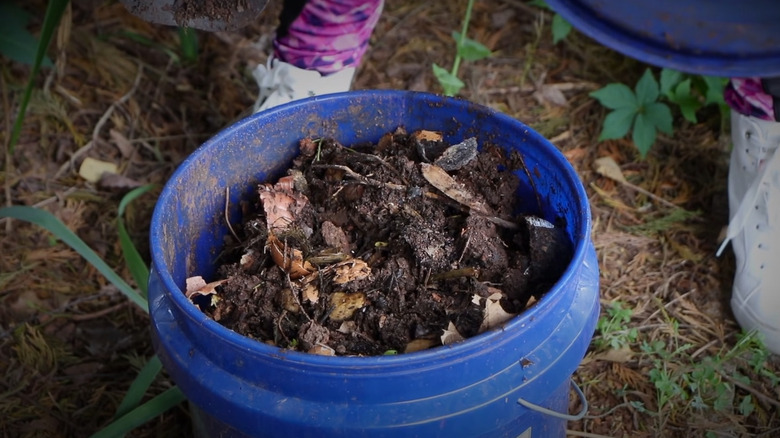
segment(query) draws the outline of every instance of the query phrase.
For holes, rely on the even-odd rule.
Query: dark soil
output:
[[[427,130],[410,134],[401,130],[384,136],[377,145],[363,144],[347,148],[331,139],[306,139],[300,142],[300,154],[286,176],[277,183],[260,185],[256,205],[246,206],[245,222],[235,228],[239,242],[227,248],[217,274],[224,280],[215,287],[188,281],[188,295],[211,317],[236,332],[279,347],[327,355],[375,355],[416,351],[461,340],[498,326],[536,302],[559,277],[571,259],[571,245],[561,230],[538,218],[522,214],[524,200],[516,195],[519,181],[514,172],[522,170],[523,161],[516,151],[509,154],[494,144],[477,145],[473,138],[451,147]]]

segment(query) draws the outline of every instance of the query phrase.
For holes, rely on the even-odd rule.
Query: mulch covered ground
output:
[[[647,66],[604,48],[576,32],[557,45],[552,45],[549,14],[518,0],[477,2],[469,35],[494,51],[492,58],[462,65],[463,97],[509,113],[554,141],[576,169],[589,192],[594,222],[593,238],[600,261],[603,316],[615,301],[632,311],[609,334],[597,333],[589,353],[574,376],[590,403],[589,416],[568,426],[573,436],[775,436],[780,430],[778,393],[772,376],[779,368],[775,357],[766,361],[737,344],[740,332],[728,308],[733,256],[714,257],[719,235],[727,221],[726,178],[730,143],[727,125],[714,107],[699,113],[701,123],[691,124],[676,116],[674,136],[661,136],[646,159],[640,159],[630,140],[597,142],[605,110],[587,94],[612,81],[633,85]],[[35,205],[52,212],[127,279],[116,230],[116,212],[120,196],[139,184],[163,184],[178,164],[203,141],[244,114],[254,101],[256,87],[247,67],[265,61],[279,6],[273,2],[258,23],[235,33],[200,34],[198,59],[187,61],[181,55],[177,30],[135,20],[118,3],[87,0],[72,4],[49,52],[56,65],[42,71],[15,154],[3,157],[1,205]],[[0,236],[0,436],[88,436],[107,424],[141,366],[152,354],[148,319],[76,253],[39,228],[16,221],[2,221]],[[427,2],[389,0],[354,88],[406,89],[439,92],[430,64],[451,65],[454,52],[450,32],[459,29],[467,1]],[[5,146],[30,68],[1,58],[0,136]],[[127,213],[127,226],[140,251],[148,258],[147,233],[157,190],[133,203]],[[190,424],[184,404],[135,431],[132,436],[188,436]],[[97,185],[84,181],[77,170],[86,156],[115,163],[125,178]],[[595,172],[594,160],[611,156],[631,183],[694,214],[680,215],[678,210]],[[39,32],[45,1],[23,3],[33,15],[30,31]],[[164,375],[150,389],[155,395],[173,384]],[[619,349],[609,340],[626,339]],[[572,412],[579,409],[572,394]]]

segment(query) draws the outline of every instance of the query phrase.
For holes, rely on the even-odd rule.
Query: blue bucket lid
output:
[[[690,73],[725,77],[780,76],[780,0],[548,0],[550,6],[577,29],[600,43],[626,55],[647,63]]]

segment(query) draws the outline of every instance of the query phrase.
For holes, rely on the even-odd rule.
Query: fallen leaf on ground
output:
[[[549,103],[558,106],[568,106],[568,101],[560,88],[555,86],[544,84],[533,93],[533,97],[542,105]]]
[[[116,173],[107,172],[103,172],[97,182],[98,187],[105,190],[121,191],[122,190],[130,190],[141,186],[142,184],[135,180]]]
[[[110,129],[109,135],[113,143],[117,147],[124,158],[128,158],[134,153],[135,149],[130,141],[124,134],[119,131],[115,129]]]
[[[625,182],[626,180],[619,166],[612,157],[607,156],[605,157],[599,158],[594,161],[594,170],[601,175],[619,182]]]

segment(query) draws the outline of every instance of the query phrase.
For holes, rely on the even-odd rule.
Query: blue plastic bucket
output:
[[[191,402],[195,431],[201,436],[312,437],[553,437],[564,436],[570,392],[570,378],[582,360],[593,335],[598,313],[598,266],[590,235],[590,210],[581,181],[563,155],[543,137],[515,119],[470,102],[423,93],[399,91],[367,91],[320,96],[274,108],[236,123],[211,139],[183,162],[162,191],[152,219],[151,246],[153,267],[149,295],[155,349],[167,371]],[[209,280],[228,230],[224,217],[227,188],[230,194],[230,221],[240,222],[240,201],[251,199],[257,183],[281,177],[297,153],[299,139],[310,136],[335,138],[344,144],[376,140],[401,125],[410,131],[424,128],[443,131],[448,141],[457,142],[470,137],[521,151],[533,182],[521,171],[522,187],[518,195],[527,201],[528,210],[564,226],[575,247],[573,260],[555,286],[535,305],[502,327],[450,346],[395,356],[369,357],[328,357],[282,350],[234,333],[205,315],[187,300],[182,292],[187,276],[202,275]]]
[[[780,2],[774,0],[546,0],[549,5],[576,28],[600,43],[631,57],[650,64],[692,73],[727,77],[750,76],[780,76]]]

